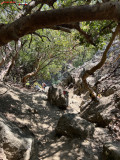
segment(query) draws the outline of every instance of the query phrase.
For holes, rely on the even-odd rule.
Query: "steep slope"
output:
[[[21,135],[20,139],[25,138],[24,136],[32,137],[34,150],[31,153],[31,158],[27,159],[35,160],[39,159],[50,160],[100,160],[104,159],[107,160],[119,160],[120,156],[119,152],[120,140],[120,77],[120,59],[117,59],[119,52],[115,51],[115,56],[111,56],[103,67],[95,73],[95,75],[89,78],[88,81],[91,86],[97,94],[100,102],[92,102],[87,92],[81,92],[80,88],[78,87],[80,94],[76,95],[74,93],[74,89],[76,84],[80,82],[80,73],[83,67],[91,67],[100,60],[101,55],[97,55],[90,61],[86,63],[82,66],[72,71],[71,74],[76,80],[75,84],[72,89],[66,88],[69,93],[69,102],[67,110],[60,110],[57,106],[53,106],[48,103],[47,98],[47,93],[43,92],[33,92],[24,88],[16,87],[12,87],[12,85],[0,83],[0,122],[9,121],[5,123],[14,136],[16,136],[16,131],[13,126],[15,126],[19,128]],[[77,137],[71,138],[63,135],[69,135],[76,127],[83,135],[85,128],[85,123],[94,125],[95,127],[92,137]],[[66,117],[73,116],[72,122],[68,119],[67,126],[61,133],[60,137],[56,135],[56,127],[60,127],[58,122],[62,119]],[[12,160],[11,155],[14,152],[10,152],[9,144],[5,148],[1,139],[0,151],[2,154],[0,154],[7,157],[5,159]],[[65,120],[60,123],[62,128],[64,126]],[[64,131],[69,134],[61,135]],[[79,121],[79,125],[75,125]],[[3,134],[0,129],[0,133]]]

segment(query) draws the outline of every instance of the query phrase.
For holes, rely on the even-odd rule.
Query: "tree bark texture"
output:
[[[2,46],[13,40],[17,41],[19,38],[31,33],[39,29],[52,27],[56,25],[66,24],[75,22],[86,21],[109,20],[120,21],[120,2],[106,2],[108,3],[104,3],[93,5],[83,5],[79,6],[71,7],[60,9],[56,9],[45,11],[38,11],[28,16],[22,17],[10,24],[2,24],[0,28],[0,46]]]
[[[115,31],[112,35],[111,39],[104,52],[100,62],[95,66],[89,70],[86,70],[83,76],[82,75],[82,80],[85,86],[88,90],[91,96],[91,98],[96,99],[96,96],[95,96],[93,91],[89,86],[86,79],[91,75],[97,70],[101,68],[104,64],[106,60],[108,51],[110,48],[115,38],[118,33],[119,31],[120,33],[120,24],[117,25],[119,26],[117,26]]]

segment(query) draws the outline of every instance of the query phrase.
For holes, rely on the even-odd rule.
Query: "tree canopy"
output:
[[[1,10],[5,9],[5,12],[3,16],[6,17],[10,14],[12,13],[14,17],[14,21],[13,18],[12,16],[10,23],[1,23],[0,28],[0,44],[1,46],[13,40],[17,41],[19,38],[31,33],[39,29],[47,28],[51,28],[53,29],[57,27],[70,28],[69,25],[64,27],[63,24],[69,24],[77,22],[90,21],[112,20],[116,22],[119,22],[120,16],[120,2],[117,1],[113,2],[106,2],[92,1],[94,0],[88,1],[82,1],[80,2],[76,0],[77,1],[71,1],[73,0],[68,1],[45,0],[37,0],[29,2],[28,1],[28,5],[20,7],[17,6],[17,3],[15,6],[8,4],[2,4],[6,6],[1,6]],[[76,29],[76,26],[73,25],[72,28]]]

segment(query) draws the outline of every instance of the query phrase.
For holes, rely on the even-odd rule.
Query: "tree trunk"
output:
[[[43,57],[42,55],[39,60],[38,59],[35,65],[37,66],[35,70],[35,71],[32,72],[25,75],[22,80],[23,85],[24,87],[28,79],[36,75],[37,75],[37,74],[40,70],[41,66],[39,64]]]
[[[9,62],[6,67],[6,69],[2,70],[0,76],[0,80],[3,81],[4,77],[5,77],[7,72],[8,72],[10,65],[11,67],[12,61],[9,61]]]
[[[9,75],[9,74],[15,63],[15,59],[16,60],[18,55],[21,48],[21,42],[20,39],[17,43],[18,43],[18,48],[16,48],[16,42],[15,43],[15,47],[16,53],[14,57],[13,55],[12,61],[11,59],[7,65],[6,69],[2,71],[1,75],[1,79],[3,82],[4,77]],[[3,63],[4,63],[4,62],[3,61]]]
[[[37,75],[37,74],[39,71],[40,70],[40,66],[38,66],[36,70],[32,72],[25,75],[22,80],[23,86],[25,86],[25,84],[29,78],[33,77],[33,76]]]
[[[120,19],[120,2],[107,2],[109,3],[105,3],[93,5],[84,5],[68,7],[60,9],[56,9],[44,11],[38,11],[34,13],[24,17],[22,17],[16,20],[12,23],[8,24],[1,24],[0,29],[0,46],[2,46],[13,40],[17,41],[19,38],[31,33],[39,29],[46,28],[50,28],[56,25],[66,24],[76,22],[85,21],[89,21],[108,20],[119,21]]]
[[[51,64],[51,61],[52,63],[54,59],[59,58],[57,57],[58,55],[56,57],[56,55],[52,57],[48,63],[46,64],[45,65],[43,64],[48,60],[50,59],[45,59],[41,65],[39,65],[40,62],[44,56],[44,54],[39,60],[38,62],[37,69],[34,70],[36,71],[34,71],[30,73],[29,73],[23,77],[22,81],[23,85],[24,86],[28,79],[32,77],[37,75],[37,74],[40,70],[41,68],[41,70],[45,68],[46,67]],[[43,68],[42,65],[44,65]]]
[[[9,75],[11,70],[13,67],[15,63],[16,58],[17,60],[18,52],[16,52],[15,56],[12,58],[11,63],[11,64],[8,69],[6,73],[6,77],[7,76]]]
[[[113,33],[111,39],[104,52],[100,62],[95,66],[89,70],[86,70],[82,77],[82,80],[86,88],[89,92],[92,99],[97,99],[96,96],[95,96],[93,91],[89,86],[86,79],[91,75],[93,75],[94,72],[99,69],[103,66],[105,62],[107,57],[107,53],[113,42],[116,36],[120,30],[120,23],[116,28],[115,32]]]

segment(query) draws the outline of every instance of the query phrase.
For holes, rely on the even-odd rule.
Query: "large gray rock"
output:
[[[108,143],[104,144],[103,151],[103,159],[106,160],[120,160],[120,142],[115,142],[111,143]]]
[[[82,81],[82,79],[80,79],[75,83],[74,88],[74,94],[79,95],[83,94],[81,93],[86,93],[87,91],[87,90],[84,85]]]
[[[107,74],[101,78],[96,84],[95,87],[96,85],[96,92],[102,95],[103,96],[107,97],[108,96],[112,95],[113,94],[118,90],[120,90],[119,80],[118,82],[117,78],[113,79],[115,78],[108,78],[109,76],[109,74]]]
[[[79,116],[78,114],[65,114],[67,115],[63,115],[59,120],[57,126],[55,130],[57,135],[61,136],[63,135],[68,137],[75,138],[86,139],[87,137],[91,137],[93,135],[94,131],[94,124],[91,123],[80,117]]]
[[[22,130],[21,130],[16,126],[9,122],[0,114],[0,158],[6,160],[29,160],[31,158],[33,151],[33,146],[34,142],[33,138],[27,135],[23,134]]]
[[[104,96],[108,96],[115,93],[117,90],[116,86],[111,86],[111,87],[107,89],[104,93]]]
[[[114,114],[118,112],[118,110],[115,106],[115,103],[113,99],[114,95],[112,95],[108,97],[104,97],[100,98],[99,102],[92,102],[86,103],[80,107],[80,116],[85,119],[93,123],[96,123],[98,126],[103,127],[107,126],[112,120],[112,118],[114,115]]]
[[[72,82],[74,84],[75,83],[75,79],[73,78],[69,72],[64,72],[62,76],[62,85],[65,86],[69,86]]]
[[[111,86],[108,86],[105,82],[104,85],[101,85],[101,89],[102,91],[101,92],[102,96],[106,96],[105,97],[109,96],[113,94],[117,91],[117,87],[116,86],[111,84]],[[107,83],[109,84],[108,81]]]
[[[48,91],[48,100],[51,105],[55,105],[62,109],[66,109],[68,106],[68,92],[66,91],[67,94],[63,94],[64,90],[60,87],[56,88],[52,86],[51,86]]]
[[[88,91],[85,86],[84,83],[83,83],[81,78],[79,78],[75,84],[74,87],[74,94],[78,95],[85,94],[87,91],[88,93]],[[90,77],[87,78],[87,82],[92,89],[94,90],[95,86],[94,87],[96,80],[95,82],[95,78],[90,76]],[[87,95],[87,97],[88,97],[88,96]]]

